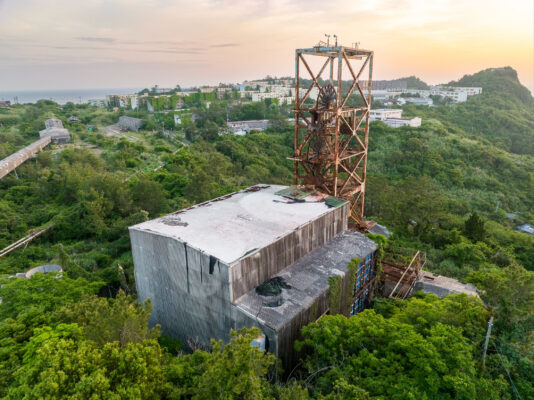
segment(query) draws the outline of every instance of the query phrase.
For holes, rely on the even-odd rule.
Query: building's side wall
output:
[[[161,324],[163,331],[170,336],[183,340],[197,340],[204,345],[208,345],[210,338],[228,339],[230,330],[233,326],[231,305],[229,294],[228,266],[217,260],[212,260],[212,268],[210,268],[210,256],[194,249],[175,239],[148,232],[130,229],[136,283],[140,302],[150,298],[154,309],[150,319],[151,324]]]
[[[306,309],[299,313],[295,318],[290,321],[277,332],[277,346],[275,354],[282,362],[282,366],[286,372],[297,364],[302,356],[295,350],[294,345],[295,341],[302,339],[301,332],[302,327],[316,320],[328,311],[328,292],[325,291]]]
[[[305,225],[245,258],[230,266],[231,297],[234,301],[258,285],[276,274],[314,249],[324,244],[338,234],[347,229],[348,213],[348,204],[346,204]]]

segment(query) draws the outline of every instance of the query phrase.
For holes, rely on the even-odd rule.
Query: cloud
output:
[[[236,43],[223,43],[221,44],[217,44],[209,46],[212,48],[221,48],[232,47],[236,47],[240,45]]]
[[[85,37],[79,37],[76,39],[83,41],[94,42],[107,43],[111,43],[115,42],[115,39],[108,37],[87,37],[83,36]]]

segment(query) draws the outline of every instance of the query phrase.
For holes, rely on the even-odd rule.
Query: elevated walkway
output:
[[[34,142],[13,154],[7,157],[0,161],[0,179],[7,175],[30,158],[32,157],[40,151],[50,143],[52,139],[51,136],[46,136]]]

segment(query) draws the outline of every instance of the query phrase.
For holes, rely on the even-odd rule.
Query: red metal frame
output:
[[[295,118],[294,156],[290,158],[294,161],[294,184],[309,185],[330,195],[348,200],[350,204],[350,217],[364,230],[369,227],[363,216],[364,212],[365,188],[369,126],[369,114],[371,106],[371,98],[373,59],[373,51],[341,46],[316,47],[296,50],[296,61],[295,106],[294,110]],[[335,90],[335,100],[326,107],[319,102],[319,97],[328,85],[330,91]],[[324,57],[325,61],[317,74],[312,71],[306,58],[313,57]],[[301,64],[312,79],[310,87],[301,95]],[[342,73],[345,65],[350,73],[350,88],[345,94],[342,90]],[[313,105],[304,105],[314,87],[318,88],[319,94]],[[358,106],[348,106],[347,102],[353,92],[361,100]],[[362,88],[359,81],[366,69],[368,73],[368,84]],[[329,66],[329,75],[326,80],[321,80],[326,67]]]

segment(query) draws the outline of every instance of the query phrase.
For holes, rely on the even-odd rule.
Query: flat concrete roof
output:
[[[425,293],[431,293],[436,295],[441,298],[452,293],[464,293],[468,295],[479,297],[476,287],[469,283],[465,284],[455,279],[444,276],[434,274],[428,271],[423,270],[420,277],[416,283],[415,288],[424,292]]]
[[[283,303],[277,307],[270,307],[265,305],[274,297],[259,295],[254,288],[237,300],[235,306],[243,312],[254,318],[260,323],[278,331],[302,311],[310,307],[322,293],[329,289],[329,277],[335,275],[345,275],[349,262],[354,258],[363,258],[377,249],[376,243],[361,233],[348,230],[336,236],[326,244],[312,251],[274,276],[282,277],[291,288],[282,290]]]
[[[138,224],[128,229],[153,233],[174,238],[186,243],[190,246],[215,257],[227,264],[231,264],[249,253],[268,245],[298,228],[334,210],[321,201],[311,196],[300,203],[274,194],[288,187],[279,185],[257,185],[246,189],[149,221]]]

